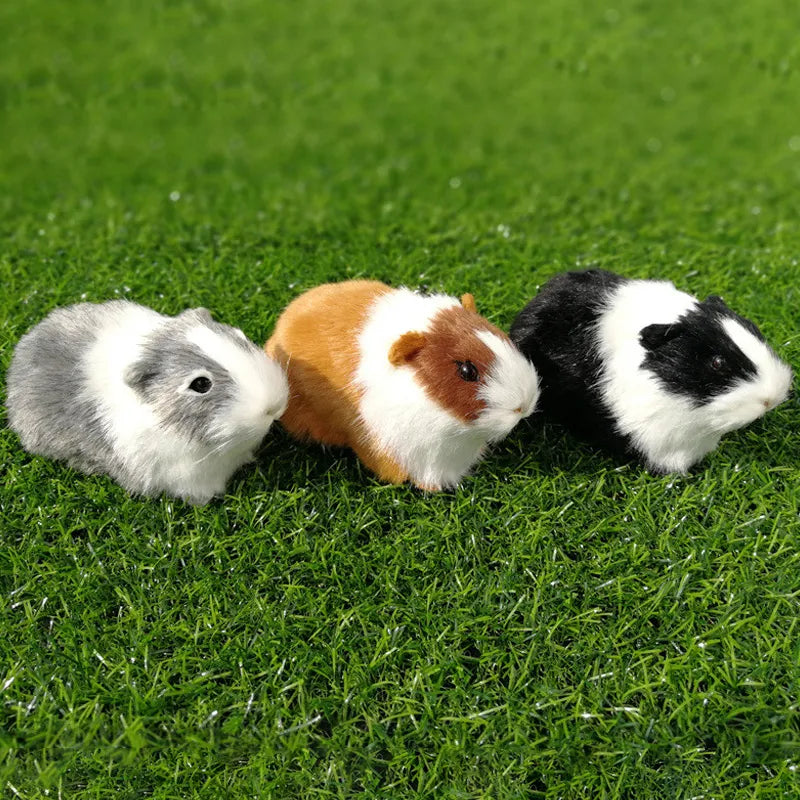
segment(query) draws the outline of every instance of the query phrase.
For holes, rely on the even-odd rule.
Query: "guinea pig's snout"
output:
[[[536,406],[537,398],[532,399],[528,399],[516,408],[513,411],[518,414],[524,419],[534,413]]]

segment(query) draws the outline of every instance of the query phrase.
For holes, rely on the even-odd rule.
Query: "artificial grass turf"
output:
[[[256,796],[767,798],[800,795],[798,699],[798,406],[795,398],[746,430],[731,435],[691,476],[658,478],[609,460],[535,420],[520,427],[455,491],[432,496],[376,483],[348,454],[294,443],[278,430],[267,438],[258,464],[237,474],[224,498],[203,508],[129,497],[111,482],[24,454],[10,430],[0,429],[0,597],[0,779],[6,793],[23,797]],[[796,8],[779,2],[595,6],[585,2],[294,3],[88,3],[61,6],[35,2],[2,4],[0,195],[0,358],[5,371],[17,338],[56,305],[123,295],[168,313],[201,304],[263,342],[283,304],[317,282],[362,276],[476,296],[481,310],[503,327],[551,273],[594,264],[632,276],[665,277],[701,296],[715,291],[758,324],[787,360],[798,365],[799,145]]]

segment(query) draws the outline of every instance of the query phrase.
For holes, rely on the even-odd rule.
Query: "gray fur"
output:
[[[228,371],[194,345],[182,339],[182,334],[191,327],[200,324],[225,337],[245,351],[258,350],[251,342],[234,334],[230,327],[214,322],[206,309],[194,309],[184,312],[148,336],[144,344],[142,356],[126,370],[126,380],[154,410],[165,426],[173,428],[196,441],[211,445],[217,443],[214,427],[209,425],[209,420],[219,417],[235,398],[236,385]],[[201,373],[212,380],[214,390],[206,395],[182,394],[176,403],[176,391],[184,387],[196,373]]]
[[[64,460],[76,468],[88,472],[112,471],[107,464],[110,447],[97,400],[86,392],[87,377],[81,359],[95,340],[100,316],[114,310],[86,303],[65,308],[57,309],[22,337],[16,348],[7,375],[7,405],[9,426],[17,432],[25,449],[51,458]]]

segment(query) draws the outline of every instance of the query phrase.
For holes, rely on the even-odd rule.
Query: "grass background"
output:
[[[732,435],[690,477],[653,478],[634,466],[620,467],[551,428],[525,423],[454,492],[433,496],[376,483],[347,453],[294,444],[278,429],[269,437],[259,464],[236,475],[225,498],[203,508],[128,497],[106,478],[85,476],[24,453],[7,427],[0,431],[0,784],[8,797],[172,797],[729,798],[800,797],[798,506],[800,418],[796,398],[748,429]],[[693,3],[445,0],[198,1],[23,0],[0,4],[0,359],[3,375],[18,337],[57,305],[124,295],[168,313],[202,304],[262,342],[288,300],[318,282],[362,276],[459,293],[472,290],[488,318],[505,327],[542,281],[559,270],[596,264],[630,276],[665,277],[696,294],[721,293],[736,310],[756,320],[786,359],[800,365],[798,326],[800,139],[800,11],[785,0]]]

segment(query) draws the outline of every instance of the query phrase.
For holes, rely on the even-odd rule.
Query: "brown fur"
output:
[[[422,332],[411,331],[402,335],[399,339],[394,342],[389,351],[388,359],[393,366],[399,367],[409,363],[415,358],[424,347],[426,343],[426,336]]]
[[[466,308],[453,307],[441,311],[434,317],[427,337],[427,344],[412,360],[422,385],[430,397],[465,421],[474,421],[485,407],[485,403],[477,396],[482,380],[494,360],[494,355],[488,346],[477,337],[476,332],[483,330],[505,338],[503,333],[475,312]],[[459,362],[471,361],[479,371],[479,380],[472,382],[464,381],[459,375]]]
[[[358,392],[351,384],[358,364],[357,335],[365,321],[370,303],[390,288],[379,282],[365,280],[317,286],[296,298],[281,315],[272,336],[265,346],[267,354],[277,359],[287,370],[290,389],[289,406],[280,421],[287,430],[301,438],[310,438],[330,445],[350,445],[351,432],[357,425]]]
[[[267,353],[278,360],[287,370],[290,392],[289,405],[279,422],[294,436],[330,445],[351,447],[366,466],[386,482],[401,483],[408,479],[407,474],[384,453],[373,447],[368,440],[358,415],[359,391],[352,383],[359,360],[357,348],[358,333],[365,323],[370,306],[377,297],[392,289],[379,281],[358,280],[318,286],[306,292],[290,303],[278,320],[274,333],[265,346]]]

